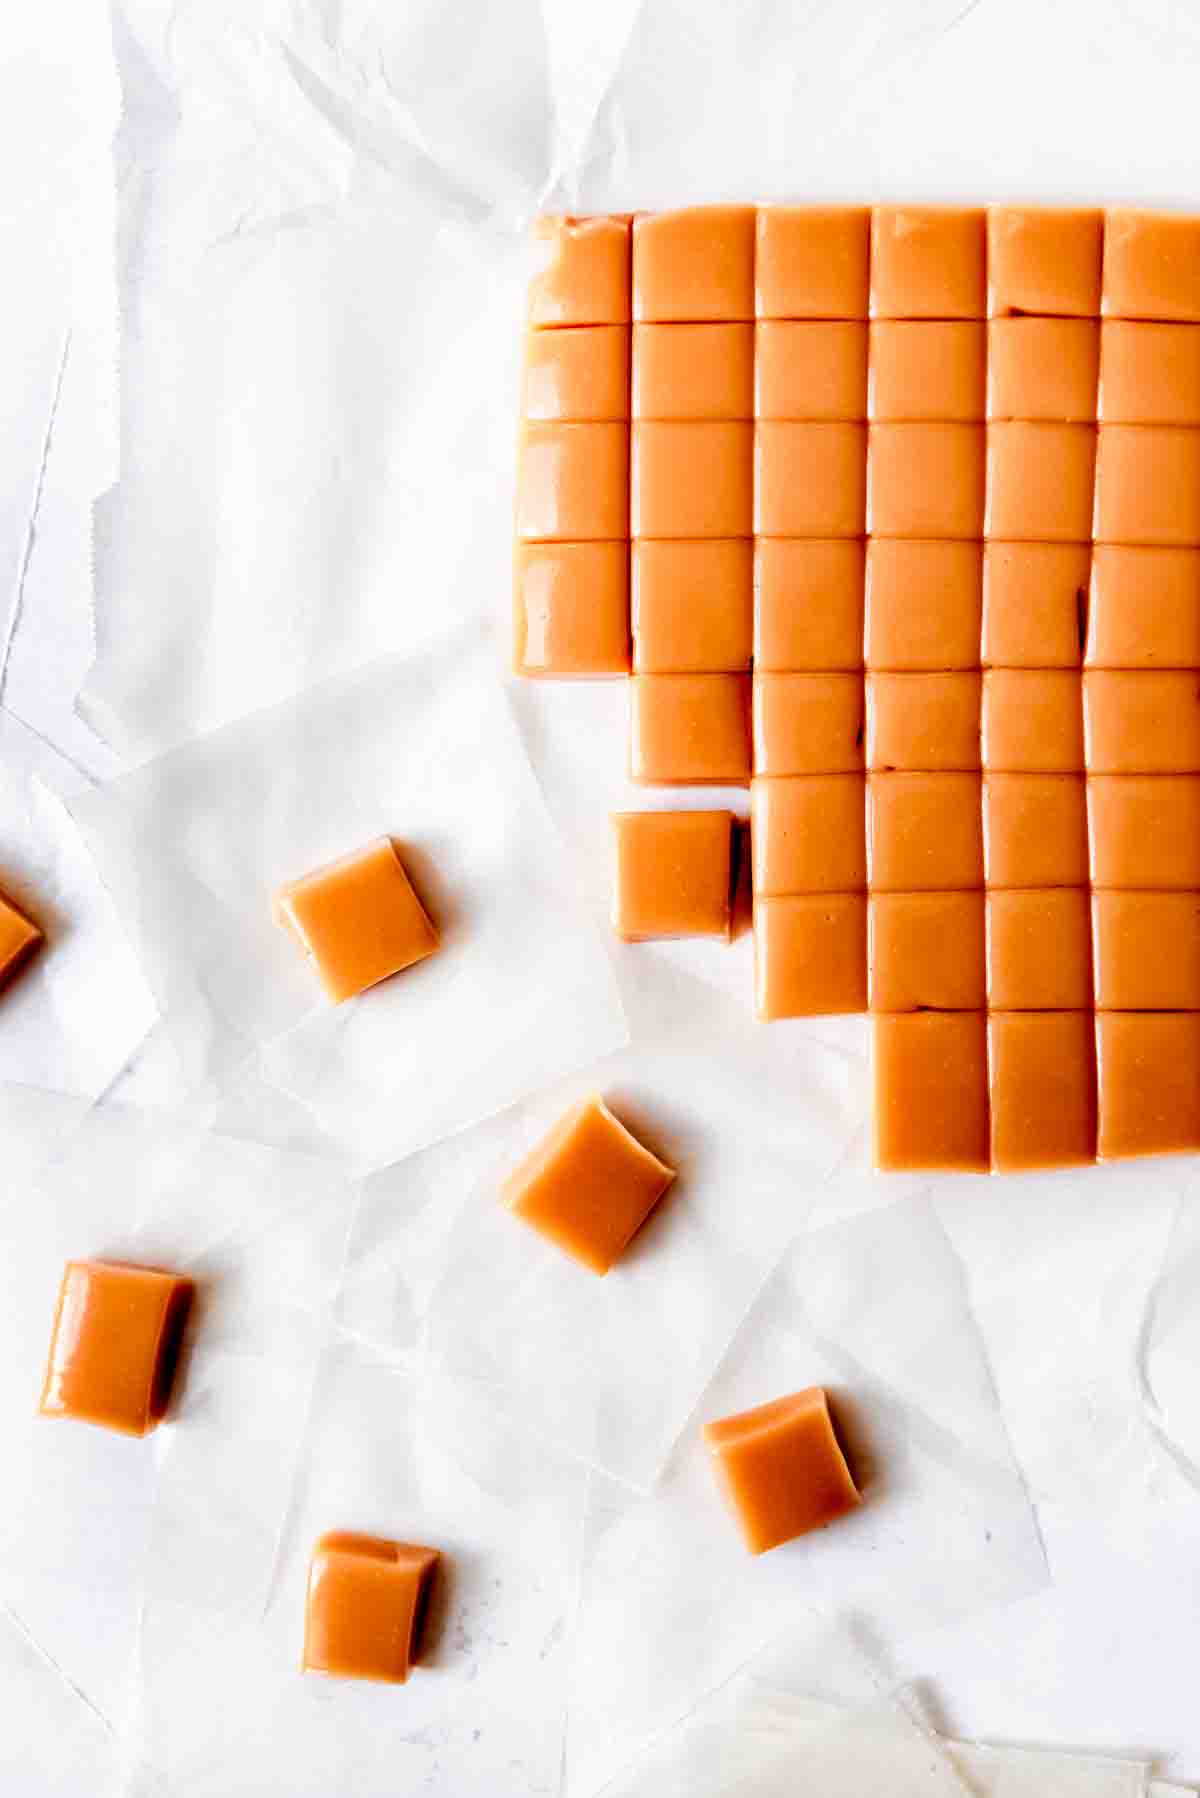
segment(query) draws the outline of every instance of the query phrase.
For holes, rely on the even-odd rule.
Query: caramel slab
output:
[[[1071,671],[1054,669],[991,669],[983,677],[982,739],[983,765],[990,772],[1074,773],[1084,768],[1083,723],[1079,676]]]
[[[624,542],[546,543],[517,543],[514,558],[514,606],[513,669],[522,676],[561,678],[626,674],[630,666],[629,546]]]
[[[631,523],[633,537],[670,538],[733,538],[753,535],[753,424],[748,421],[654,421],[637,419],[632,426]]]
[[[1020,1012],[1088,1009],[1092,1003],[1092,960],[1089,897],[1086,888],[995,889],[987,894],[987,1004],[993,1010]]]
[[[1200,426],[1200,326],[1189,324],[1157,324],[1109,319],[1101,326],[1101,341],[1098,416],[1102,423]]]
[[[1086,666],[1100,668],[1200,668],[1200,550],[1106,545],[1098,545],[1093,552],[1086,649]]]
[[[872,421],[944,421],[976,422],[984,419],[987,388],[987,327],[981,322],[877,321],[870,325],[870,370],[869,415]]]
[[[758,208],[755,268],[757,317],[764,319],[864,320],[868,317],[870,274],[870,211],[865,207],[767,206]]]
[[[982,210],[918,206],[877,205],[872,212],[870,317],[874,318],[982,319],[987,311],[986,240],[985,216]]]
[[[1092,554],[1089,545],[991,541],[984,547],[982,657],[985,666],[1012,668],[1078,668],[1083,654],[1083,642],[1088,622]]]
[[[527,421],[522,428],[517,497],[517,536],[525,540],[599,540],[627,538],[629,511],[629,428],[622,422],[551,422]]]
[[[1154,320],[1200,321],[1200,219],[1196,217],[1113,206],[1106,213],[1101,312],[1107,317]]]
[[[616,216],[577,217],[548,215],[537,219],[533,232],[544,264],[530,285],[529,321],[536,327],[627,325],[630,319],[630,281],[631,251],[630,220]]]
[[[863,776],[851,774],[753,780],[751,798],[753,885],[756,897],[801,893],[854,892],[866,887],[866,853],[864,827],[865,786]]]
[[[1195,1152],[1200,1146],[1200,1012],[1103,1012],[1096,1013],[1099,1101],[1098,1155],[1101,1161],[1162,1153]]]
[[[883,1012],[982,1011],[986,1003],[986,978],[984,894],[979,891],[949,892],[871,893],[868,917],[868,965],[870,1010]]]
[[[975,539],[983,534],[986,456],[985,428],[982,424],[928,423],[875,423],[870,425],[867,500],[867,529],[873,536],[924,539],[932,538]]]
[[[1200,775],[1096,775],[1087,782],[1092,885],[1096,887],[1161,890],[1200,890]]]
[[[868,340],[866,324],[844,321],[764,321],[757,326],[755,366],[755,415],[761,419],[859,422],[867,417]]]
[[[980,715],[981,675],[972,671],[940,673],[872,673],[867,679],[867,767],[873,771],[902,770],[974,770],[980,768]]]
[[[1095,481],[1095,538],[1099,543],[1192,546],[1200,544],[1200,430],[1173,426],[1133,426],[1106,424],[1099,426]]]
[[[1100,325],[1091,319],[1025,318],[994,319],[988,327],[987,366],[987,416],[989,420],[1034,420],[1058,422],[1092,423],[1097,415],[1100,350]]]
[[[1089,425],[1010,421],[990,423],[987,428],[987,498],[984,534],[990,538],[1059,542],[1085,542],[1091,535],[1097,434]]]
[[[989,314],[1031,314],[1093,318],[1100,312],[1104,225],[1104,214],[1097,208],[1024,207],[997,205],[987,208]]]
[[[1085,887],[1089,879],[1089,841],[1085,781],[1080,775],[1000,773],[985,774],[983,787],[984,852],[987,887]]]
[[[868,881],[872,891],[909,892],[935,890],[967,890],[983,886],[983,857],[979,775],[968,773],[892,773],[873,773],[868,776],[868,818],[867,841]]]
[[[1096,1158],[1097,1107],[1093,1015],[1089,1009],[1049,1012],[991,1012],[988,1022],[992,1168],[999,1173],[1087,1164]]]
[[[631,566],[634,667],[638,673],[699,672],[735,672],[749,669],[753,647],[754,547],[750,539],[636,539],[632,546]]]
[[[863,665],[865,545],[859,540],[806,540],[758,538],[755,543],[755,624],[754,663],[758,671],[857,670]]]
[[[1096,891],[1092,896],[1092,924],[1094,944],[1095,1002],[1098,1009],[1117,1011],[1200,1011],[1200,896],[1195,892]]]
[[[697,324],[639,324],[633,328],[632,416],[637,419],[668,420],[740,420],[754,417],[755,327],[748,323],[705,323]]]
[[[873,671],[938,671],[976,668],[979,664],[982,599],[983,546],[973,542],[874,540],[866,546],[865,624],[866,664]]]
[[[630,400],[629,329],[622,326],[590,326],[551,331],[537,330],[527,333],[524,374],[523,415],[526,419],[546,421],[623,421],[629,418]]]
[[[861,537],[866,523],[866,426],[852,423],[760,421],[755,429],[754,464],[754,532],[761,536],[817,538]]]
[[[990,1140],[987,1041],[987,1015],[983,1012],[928,1012],[876,1014],[872,1019],[874,1164],[881,1171],[935,1170],[985,1172],[990,1164]]]
[[[752,763],[749,677],[735,673],[635,675],[630,682],[630,771],[633,781],[652,784],[743,784],[749,779]]]
[[[633,228],[633,316],[635,321],[751,321],[755,315],[755,252],[756,218],[754,207],[713,205],[636,216]]]
[[[853,772],[863,767],[864,705],[863,681],[856,673],[756,673],[753,695],[754,767],[756,775],[773,776]]]
[[[861,892],[756,896],[754,909],[755,977],[756,1013],[762,1020],[861,1012],[867,1007],[867,939],[866,898]]]
[[[1129,671],[1089,670],[1082,679],[1087,767],[1091,773],[1200,773],[1200,673],[1193,671]]]

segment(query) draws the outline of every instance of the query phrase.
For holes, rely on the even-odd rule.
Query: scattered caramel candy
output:
[[[411,885],[391,839],[385,837],[278,890],[274,906],[276,922],[292,933],[310,958],[330,998],[340,1003],[434,953],[439,946],[438,934]]]
[[[441,1557],[437,1550],[351,1532],[330,1532],[318,1538],[309,1567],[302,1669],[340,1677],[404,1684],[419,1656],[421,1631],[431,1586]]]
[[[157,1426],[167,1409],[184,1329],[193,1293],[192,1281],[161,1270],[93,1260],[66,1263],[55,1316],[49,1356],[39,1408],[42,1415],[78,1419],[133,1436],[144,1436]]]
[[[824,1389],[813,1387],[705,1425],[703,1433],[720,1483],[750,1552],[757,1555],[827,1524],[857,1508],[862,1499],[837,1438]]]
[[[21,912],[10,899],[0,894],[0,987],[8,982],[19,970],[44,941],[42,930]]]
[[[613,814],[615,861],[612,912],[613,932],[625,941],[692,936],[730,937],[733,817],[729,811],[644,811]]]

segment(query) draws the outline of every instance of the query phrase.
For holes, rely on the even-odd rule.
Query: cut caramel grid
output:
[[[881,1168],[1023,1169],[1200,1147],[1200,219],[1122,209],[716,206],[630,218],[541,221],[542,269],[531,298],[517,519],[515,667],[527,675],[632,673],[630,770],[635,782],[750,785],[758,1015],[769,1019],[864,1009],[874,1015],[876,1159]]]

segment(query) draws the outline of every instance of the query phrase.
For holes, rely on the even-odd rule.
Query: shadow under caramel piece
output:
[[[758,208],[755,266],[756,314],[761,319],[865,320],[868,316],[870,279],[870,213],[867,207],[766,206]]]
[[[4,986],[25,964],[45,940],[40,927],[22,913],[10,899],[0,893],[0,987]]]
[[[647,1150],[595,1095],[571,1108],[508,1177],[502,1188],[502,1199],[511,1213],[592,1272],[604,1276],[618,1260],[677,1175]]]
[[[866,460],[866,426],[858,423],[763,421],[755,426],[753,478],[753,532],[757,536],[830,539],[862,537],[865,528],[867,475]]]
[[[888,205],[873,208],[871,238],[870,318],[983,319],[987,312],[986,233],[984,210],[914,206]]]
[[[1092,423],[1096,420],[1100,350],[1100,322],[1086,319],[1030,318],[1005,318],[993,320],[988,326],[987,363],[987,416],[989,420],[1025,420],[1070,423]]]
[[[1104,218],[1101,209],[998,206],[987,208],[988,315],[1027,314],[1092,318],[1100,313]]]
[[[1143,892],[1106,890],[1092,894],[1092,924],[1094,944],[1095,1002],[1097,1009],[1109,1011],[1200,1011],[1200,892]]]
[[[733,816],[729,811],[644,811],[613,814],[612,822],[614,841],[613,930],[618,937],[629,942],[695,936],[730,938]]]
[[[635,674],[630,681],[630,777],[639,784],[680,785],[720,784],[745,785],[751,774],[750,675],[726,673]]]
[[[807,540],[758,538],[754,546],[754,660],[756,671],[861,671],[864,655],[864,610],[865,546],[861,540]]]
[[[941,422],[914,423],[874,423],[869,426],[867,485],[867,530],[872,536],[918,539],[975,539],[983,535],[986,462],[985,425]]]
[[[314,967],[328,996],[337,1003],[350,998],[436,952],[439,946],[438,933],[417,896],[390,838],[382,838],[279,889],[274,900],[274,921],[293,935]]]
[[[517,543],[514,556],[514,611],[513,652],[514,672],[527,677],[582,677],[627,674],[630,666],[629,551],[626,542],[605,541],[574,543],[555,542]]]
[[[989,772],[1074,773],[1084,770],[1083,723],[1080,704],[1080,680],[1078,674],[1068,670],[990,668],[983,677],[982,734],[982,764]]]
[[[986,898],[987,940],[987,1005],[992,1011],[1017,1012],[1088,1010],[1092,1004],[1093,983],[1089,896],[1086,888],[1055,887],[1040,889],[1000,889],[989,891]]]
[[[865,894],[852,892],[755,896],[754,907],[755,1002],[757,1016],[764,1021],[805,1016],[820,1016],[862,1012],[867,1006],[867,903]]]
[[[67,1262],[58,1299],[39,1410],[42,1415],[81,1420],[132,1436],[144,1436],[156,1427],[166,1413],[193,1291],[191,1280],[158,1269],[92,1260]]]
[[[1098,1153],[1101,1160],[1198,1150],[1200,1140],[1200,1012],[1103,1012],[1096,1013],[1098,1073]]]
[[[565,215],[545,215],[536,221],[533,232],[546,260],[530,284],[529,321],[533,327],[628,325],[630,318],[631,221],[619,216],[572,217]]]
[[[1200,218],[1114,206],[1106,213],[1101,311],[1105,317],[1153,320],[1200,321]]]
[[[980,891],[951,892],[871,893],[868,916],[869,1006],[876,1012],[982,1011],[986,1003],[984,893]]]
[[[1095,1047],[1092,1011],[1083,1009],[1036,1012],[992,1011],[988,1020],[992,1168],[999,1173],[1092,1163],[1096,1158],[1097,1118]]]
[[[1098,545],[1093,552],[1085,662],[1089,668],[1136,668],[1187,669],[1200,667],[1200,550],[1106,545]]]
[[[596,326],[551,330],[531,330],[526,334],[522,414],[525,419],[540,421],[627,421],[630,410],[630,334],[627,326]]]
[[[1102,423],[1200,426],[1200,327],[1190,324],[1145,323],[1109,319],[1101,325],[1098,417]]]
[[[861,774],[755,779],[751,790],[751,824],[753,887],[756,898],[807,893],[848,893],[865,890],[867,869],[864,833],[865,781]]]
[[[1091,549],[1087,543],[1063,544],[993,541],[984,546],[982,656],[984,665],[1005,668],[1079,668],[1088,616]]]
[[[960,772],[893,772],[869,774],[867,801],[867,850],[868,882],[872,892],[963,891],[983,887],[984,875],[979,774]]]
[[[1200,773],[1200,671],[1176,670],[1089,670],[1083,676],[1083,711],[1087,766],[1090,773]]]
[[[758,777],[857,772],[863,768],[864,704],[862,677],[853,673],[757,673],[753,685],[754,772]]]
[[[874,1163],[879,1171],[941,1170],[987,1172],[990,1162],[987,1020],[985,1012],[926,1012],[873,1015],[872,1024]]]
[[[744,321],[755,318],[755,253],[756,215],[754,207],[713,205],[637,215],[633,223],[632,298],[634,322]]]
[[[522,425],[517,498],[517,535],[521,540],[560,541],[618,540],[627,537],[629,526],[629,428],[624,422],[529,422]]]
[[[1163,545],[1185,547],[1200,544],[1200,430],[1185,427],[1102,424],[1098,431],[1095,484],[1095,537],[1098,543]]]
[[[911,770],[934,771],[978,770],[980,766],[980,715],[981,677],[978,672],[962,671],[941,673],[871,673],[867,678],[867,767],[872,771]]]
[[[981,623],[983,550],[978,542],[875,540],[866,545],[865,646],[867,667],[873,671],[940,671],[978,668]]]
[[[631,558],[632,624],[634,668],[637,673],[714,672],[744,672],[750,668],[753,647],[754,545],[747,539],[634,539]]]
[[[635,419],[670,420],[736,420],[754,417],[755,373],[755,326],[751,323],[698,323],[694,324],[638,324],[633,330],[632,415]]]
[[[763,321],[757,326],[755,341],[755,416],[760,419],[857,422],[867,418],[868,339],[866,322],[836,321]]]
[[[862,1500],[836,1434],[825,1390],[813,1387],[704,1425],[704,1438],[720,1486],[750,1552],[757,1555],[829,1523],[858,1507]]]
[[[869,417],[873,421],[935,421],[978,422],[984,420],[987,389],[987,326],[981,321],[886,321],[874,321],[870,327]]]
[[[1093,489],[1096,459],[1096,431],[1089,425],[1018,421],[1003,421],[987,425],[987,496],[984,534],[989,538],[1079,543],[1092,535]]]
[[[1087,780],[1092,886],[1131,890],[1200,891],[1200,775],[1096,775]]]
[[[329,1532],[318,1538],[309,1565],[302,1670],[339,1677],[404,1684],[419,1655],[421,1629],[440,1555],[437,1550],[352,1532]]]
[[[642,419],[633,422],[630,498],[632,536],[655,538],[749,538],[753,533],[754,493],[752,448],[754,427],[750,421],[653,421]]]
[[[1084,777],[1077,775],[988,773],[983,780],[983,826],[986,885],[990,888],[1086,887],[1089,880],[1089,832]]]

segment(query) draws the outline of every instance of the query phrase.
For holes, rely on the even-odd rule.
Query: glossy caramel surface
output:
[[[704,1425],[704,1439],[719,1483],[750,1552],[756,1555],[836,1520],[858,1506],[862,1499],[836,1434],[825,1390],[814,1387]]]
[[[128,1435],[143,1436],[155,1428],[167,1410],[193,1290],[191,1280],[157,1269],[96,1260],[69,1261],[65,1268],[54,1317],[49,1354],[39,1408],[43,1415],[85,1421]]]
[[[275,920],[296,938],[332,1001],[341,1002],[436,952],[439,945],[438,933],[417,896],[390,838],[382,838],[279,889],[275,899]]]

